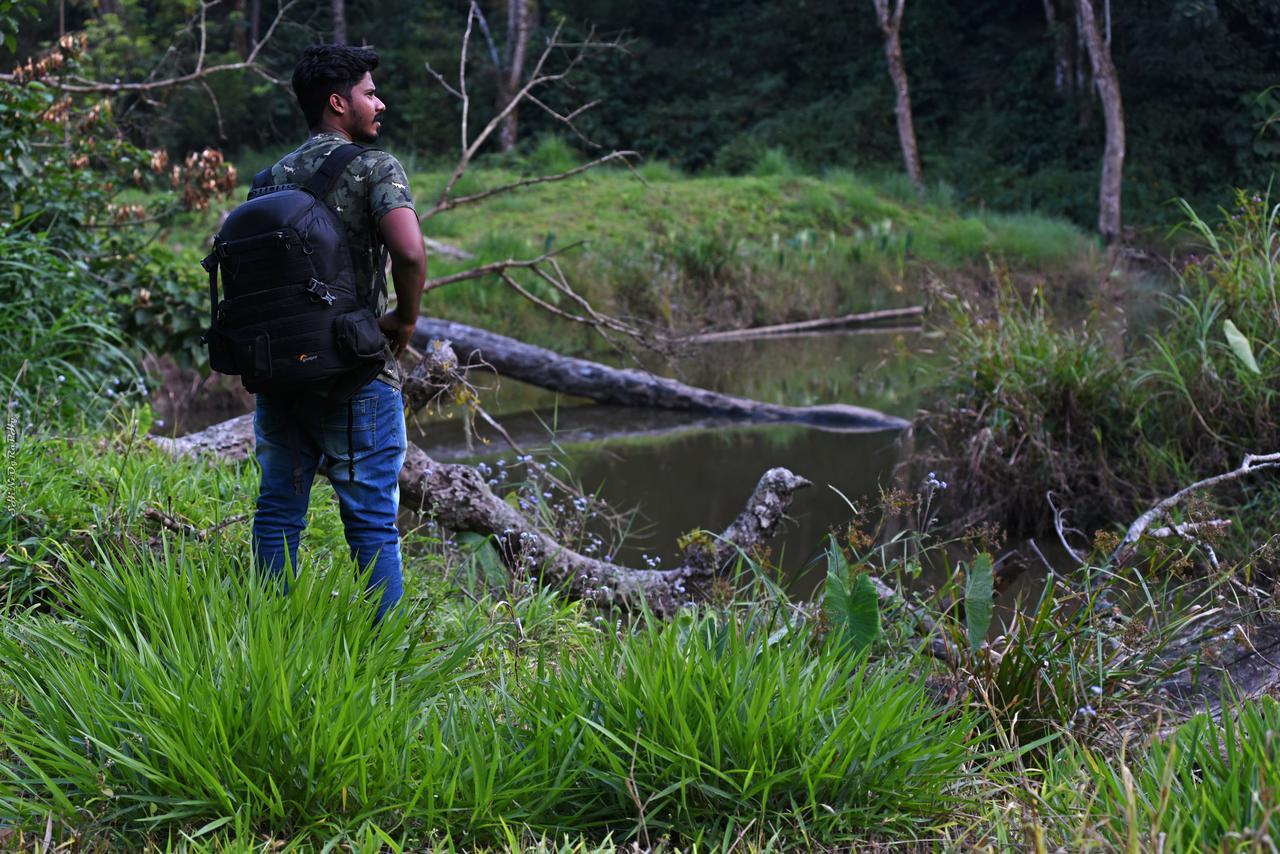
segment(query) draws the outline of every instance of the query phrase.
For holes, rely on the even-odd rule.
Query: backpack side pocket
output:
[[[382,332],[375,315],[365,308],[340,315],[334,322],[334,331],[339,351],[344,357],[352,361],[364,361],[383,355],[387,339]]]

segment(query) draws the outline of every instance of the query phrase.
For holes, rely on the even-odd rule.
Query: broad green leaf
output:
[[[849,591],[846,630],[847,643],[855,651],[860,651],[879,638],[881,629],[878,594],[868,575],[862,572],[853,583]]]
[[[977,649],[985,640],[992,620],[993,602],[993,564],[990,555],[984,552],[977,557],[967,573],[965,592],[965,610],[967,627],[971,649]]]
[[[1226,339],[1233,353],[1247,369],[1256,375],[1260,375],[1261,371],[1255,359],[1250,341],[1231,320],[1226,319],[1223,326]]]
[[[460,545],[474,557],[477,566],[486,583],[496,586],[503,584],[509,577],[499,554],[491,538],[474,532],[461,532],[456,537]]]
[[[851,584],[849,580],[849,566],[842,552],[833,540],[828,553],[828,571],[824,603],[830,624],[832,640],[855,651],[861,650],[876,640],[880,634],[880,620],[878,594],[866,573],[860,574]]]

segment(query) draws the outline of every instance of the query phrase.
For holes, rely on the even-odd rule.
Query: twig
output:
[[[250,70],[279,85],[284,82],[271,75],[258,65],[257,58],[263,46],[269,41],[277,26],[287,13],[300,0],[289,0],[278,8],[277,13],[260,42],[254,46],[247,57],[242,61],[209,66],[204,66],[207,35],[205,16],[208,6],[213,4],[201,3],[198,26],[200,43],[195,69],[187,74],[157,80],[153,79],[136,82],[104,82],[74,75],[66,78],[72,82],[59,82],[58,89],[73,94],[102,93],[147,92],[171,88],[196,82],[214,74],[242,70]],[[13,73],[0,74],[0,81],[12,81],[16,79]]]
[[[674,339],[682,343],[697,343],[746,340],[798,332],[876,323],[887,320],[895,320],[912,317],[922,317],[925,311],[923,305],[897,309],[889,309],[766,326],[716,331],[695,334]]]
[[[421,217],[421,221],[425,221],[436,214],[462,206],[480,201],[502,193],[525,187],[565,180],[608,162],[622,158],[640,158],[639,152],[628,151],[615,151],[588,163],[560,173],[532,178],[510,183],[478,193],[453,199],[441,200],[436,206]]]
[[[1238,479],[1259,470],[1280,467],[1280,452],[1260,455],[1246,454],[1238,468],[1196,482],[1181,489],[1172,495],[1158,502],[1136,519],[1130,526],[1121,542],[1109,557],[1108,562],[1121,563],[1130,555],[1132,548],[1150,525],[1158,519],[1167,515],[1170,510],[1194,492]]]
[[[1054,495],[1052,491],[1047,491],[1045,497],[1053,513],[1055,530],[1062,545],[1072,559],[1078,564],[1085,564],[1085,557],[1069,544],[1066,537],[1067,530],[1079,533],[1076,529],[1066,529],[1065,524],[1066,508],[1059,508],[1054,502]]]
[[[144,516],[157,522],[163,527],[171,531],[203,541],[213,534],[222,529],[250,518],[251,514],[243,513],[227,518],[220,522],[202,529],[197,529],[194,525],[183,521],[155,507],[147,507],[144,511]]]

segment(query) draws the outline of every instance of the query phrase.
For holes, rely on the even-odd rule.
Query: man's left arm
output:
[[[379,318],[380,327],[390,340],[394,355],[399,356],[406,348],[418,317],[426,273],[426,255],[424,242],[410,192],[408,180],[398,160],[386,153],[374,153],[375,161],[369,175],[369,214],[377,225],[381,240],[391,258],[391,275],[397,299],[396,309]]]
[[[397,299],[396,308],[379,318],[379,325],[390,340],[396,357],[401,355],[407,346],[419,315],[421,298],[426,278],[426,252],[416,213],[412,207],[398,207],[384,214],[378,224],[382,241],[391,258],[391,274]]]

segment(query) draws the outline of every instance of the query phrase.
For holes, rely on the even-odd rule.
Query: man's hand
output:
[[[378,318],[379,327],[389,340],[395,357],[401,356],[407,347],[415,327],[415,321],[407,321],[400,317],[397,311],[390,311]]]
[[[390,340],[393,351],[398,358],[407,347],[417,319],[426,272],[425,247],[416,214],[412,208],[396,208],[385,214],[379,222],[379,229],[391,259],[391,272],[397,298],[397,308],[379,318],[379,327]]]

